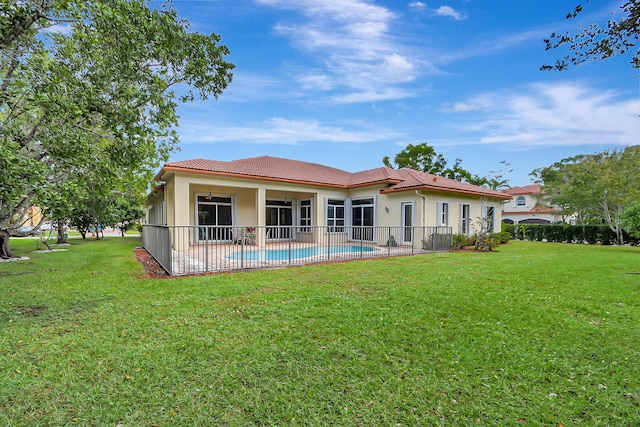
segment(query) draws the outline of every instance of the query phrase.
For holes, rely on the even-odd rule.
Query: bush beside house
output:
[[[477,234],[472,236],[468,236],[464,234],[454,234],[452,237],[452,250],[460,250],[471,245],[475,250],[484,251],[490,251],[501,244],[507,244],[511,238],[511,234],[507,232],[498,232],[500,233]]]
[[[578,225],[558,224],[503,224],[503,230],[510,235],[510,239],[517,240],[544,241],[553,242],[580,243],[612,245],[616,243],[616,234],[607,225],[586,225],[582,226]],[[640,244],[640,239],[632,237],[627,233],[623,233],[625,243],[636,245]]]

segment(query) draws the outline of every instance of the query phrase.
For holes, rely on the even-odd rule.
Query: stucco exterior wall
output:
[[[412,204],[413,226],[427,226],[446,225],[451,227],[454,233],[460,233],[461,204],[470,204],[471,234],[479,230],[477,224],[483,215],[483,206],[489,205],[494,207],[494,231],[500,231],[501,213],[502,206],[500,201],[486,199],[453,193],[439,192],[409,191],[386,193],[380,193],[381,185],[350,189],[323,187],[257,180],[242,179],[194,174],[170,174],[165,178],[164,195],[167,225],[196,225],[196,195],[231,196],[233,201],[233,216],[234,226],[252,226],[265,224],[265,205],[267,200],[285,200],[294,201],[294,208],[299,209],[300,200],[312,200],[312,219],[315,226],[326,226],[326,199],[344,199],[354,200],[371,197],[374,201],[374,226],[401,227],[403,219],[402,204],[407,203]],[[448,203],[448,220],[446,224],[439,224],[439,203]],[[345,216],[348,224],[350,211]],[[345,210],[349,209],[348,201],[345,205]]]
[[[512,199],[503,203],[501,207],[503,218],[508,221],[516,224],[523,221],[528,222],[554,223],[563,222],[563,218],[561,214],[544,202],[538,195],[530,194],[515,194]],[[524,198],[525,204],[518,205],[518,198]]]
[[[165,185],[165,198],[166,220],[168,225],[176,225],[175,199],[174,197],[175,191],[174,179],[172,178],[167,179]]]
[[[503,208],[505,211],[516,212],[527,212],[531,210],[538,202],[537,198],[533,195],[529,194],[522,194],[518,195],[514,195],[512,199],[507,201],[503,204]],[[517,201],[518,197],[524,197],[525,203],[526,204],[518,206]]]

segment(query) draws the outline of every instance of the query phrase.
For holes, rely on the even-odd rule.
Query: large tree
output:
[[[457,158],[452,166],[448,166],[448,163],[444,156],[436,151],[433,147],[426,143],[422,143],[417,145],[409,144],[402,150],[396,154],[392,163],[389,156],[386,156],[381,160],[386,167],[399,169],[404,168],[408,168],[464,182],[497,190],[507,188],[509,182],[505,175],[512,171],[509,163],[501,162],[505,168],[510,170],[491,171],[489,176],[474,175],[461,166],[462,160]]]
[[[150,175],[177,145],[177,104],[197,98],[218,97],[231,81],[233,65],[223,59],[229,52],[216,34],[205,35],[189,31],[187,22],[180,20],[169,2],[157,10],[142,0],[26,0],[18,2],[0,2],[0,249],[0,255],[4,257],[11,255],[5,242],[12,231],[16,229],[30,206],[36,204],[56,210],[58,215],[68,215],[75,208],[74,201],[86,199],[89,193],[103,191],[102,185],[112,185],[116,182],[127,182],[130,188],[140,189],[150,181]]]
[[[618,243],[623,244],[622,223],[622,214],[640,198],[640,144],[621,150],[607,151],[589,155],[581,155],[565,159],[550,166],[533,170],[532,175],[538,183],[542,184],[542,188],[551,203],[562,208],[564,214],[577,214],[581,223],[592,222],[594,219],[605,223],[617,234]]]
[[[580,29],[577,33],[573,34],[566,33],[562,34],[553,33],[550,38],[545,40],[547,50],[563,47],[568,48],[569,52],[564,58],[557,60],[555,64],[542,66],[542,70],[565,70],[570,65],[577,65],[585,62],[603,60],[615,55],[630,55],[632,67],[640,69],[640,50],[638,43],[640,36],[640,0],[627,0],[620,7],[620,11],[612,13],[612,19],[608,20],[606,25],[594,23]],[[567,19],[576,19],[585,9],[581,3],[573,11],[567,15]]]
[[[431,146],[425,143],[416,145],[410,144],[396,154],[392,164],[388,155],[381,160],[386,167],[399,169],[404,168],[408,168],[437,175],[443,175],[446,168],[447,162],[443,155],[439,153]]]
[[[640,201],[637,201],[634,205],[627,209],[621,216],[621,225],[623,229],[631,236],[636,238],[640,238]]]

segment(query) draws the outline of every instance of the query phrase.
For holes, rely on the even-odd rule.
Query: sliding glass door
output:
[[[231,197],[197,196],[197,210],[198,240],[227,241],[232,240],[232,204]]]
[[[272,240],[278,240],[289,239],[291,236],[291,227],[293,224],[293,220],[292,201],[287,201],[267,200],[266,213],[267,239]]]
[[[369,198],[365,199],[359,199],[353,200],[351,204],[352,208],[352,240],[360,240],[373,241],[374,209],[374,202],[373,198]]]

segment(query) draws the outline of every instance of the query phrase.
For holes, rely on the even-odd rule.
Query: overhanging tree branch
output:
[[[640,68],[640,50],[637,46],[640,38],[640,0],[628,0],[620,7],[619,18],[610,20],[604,25],[593,23],[574,34],[560,34],[552,33],[549,39],[544,39],[546,50],[566,47],[571,52],[551,65],[547,64],[541,66],[541,70],[552,70],[561,71],[565,70],[571,65],[579,65],[586,62],[604,60],[615,55],[631,55],[631,64],[633,68]],[[574,19],[583,12],[584,8],[580,5],[575,8],[574,12],[568,14],[566,19]]]

